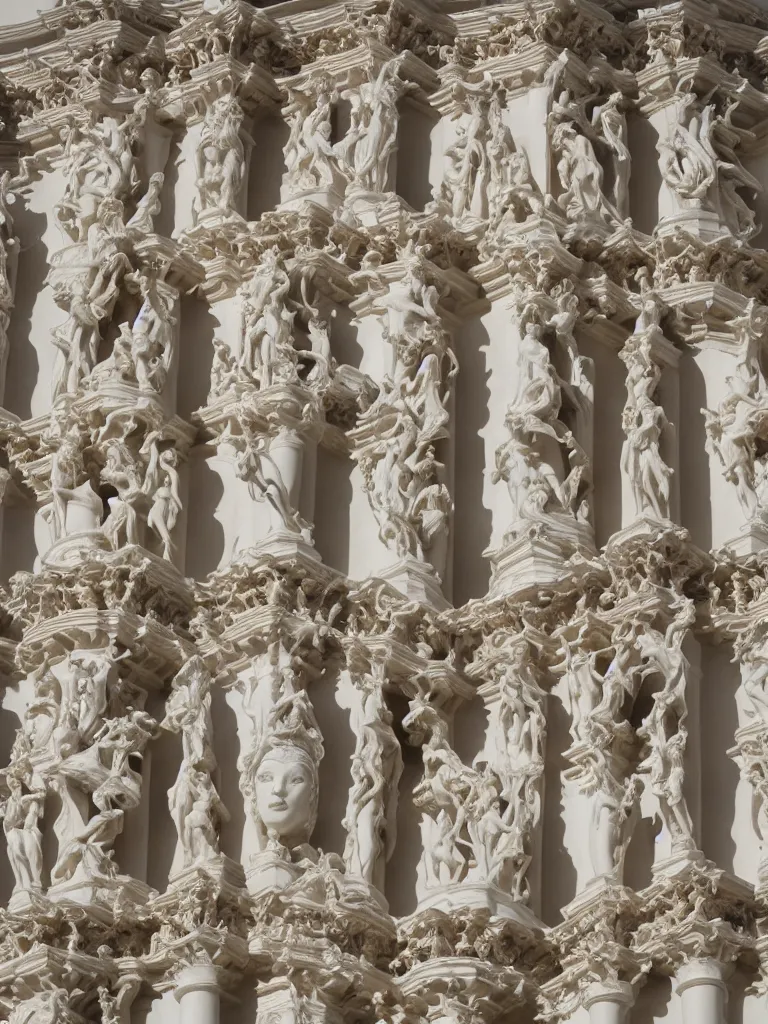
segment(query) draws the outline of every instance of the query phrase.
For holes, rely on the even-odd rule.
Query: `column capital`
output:
[[[594,982],[587,989],[583,999],[583,1007],[588,1010],[596,1003],[605,1002],[615,1003],[628,1007],[633,1005],[635,998],[633,986],[629,982],[617,981]]]
[[[185,967],[178,973],[174,993],[176,1000],[180,1002],[189,992],[203,991],[219,993],[219,973],[216,967],[210,964],[193,964]]]
[[[727,992],[725,979],[733,966],[711,958],[703,958],[690,960],[680,966],[676,973],[676,991],[680,995],[687,990],[698,985],[710,985]]]

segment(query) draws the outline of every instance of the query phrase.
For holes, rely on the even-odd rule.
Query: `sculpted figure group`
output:
[[[361,414],[351,437],[355,439],[354,459],[358,460],[382,541],[398,556],[430,561],[439,574],[443,571],[451,499],[444,481],[444,468],[436,456],[436,444],[449,436],[447,428],[450,419],[447,409],[450,385],[458,369],[446,332],[440,324],[438,288],[426,281],[424,256],[414,251],[404,251],[399,278],[385,284],[374,267],[359,272],[361,278],[372,280],[379,290],[384,332],[391,353],[390,372],[385,378],[376,400]]]
[[[16,500],[48,526],[34,570],[10,581],[15,659],[6,712],[29,695],[8,766],[0,770],[0,811],[14,890],[0,930],[12,964],[43,957],[43,939],[8,937],[25,912],[37,937],[60,925],[44,992],[17,975],[0,993],[0,1016],[11,1024],[128,1024],[134,995],[174,988],[181,1020],[258,972],[258,1023],[371,1017],[381,1024],[496,1024],[537,999],[543,1020],[571,1017],[541,996],[547,978],[589,991],[580,1009],[595,1021],[615,1021],[648,970],[718,960],[720,928],[740,928],[753,967],[756,898],[729,915],[694,876],[708,871],[692,789],[696,613],[710,619],[712,639],[733,640],[741,674],[735,756],[754,793],[760,881],[768,887],[768,662],[761,558],[700,553],[677,523],[673,394],[677,349],[702,339],[733,365],[704,415],[710,454],[722,467],[752,552],[767,530],[766,308],[758,302],[762,263],[752,252],[762,103],[754,68],[729,52],[723,73],[696,55],[694,77],[676,59],[702,43],[690,32],[653,42],[648,24],[673,15],[661,6],[638,19],[648,43],[610,52],[620,19],[576,2],[566,11],[424,13],[407,3],[282,12],[226,0],[187,4],[62,2],[43,18],[46,59],[4,60],[0,92],[14,88],[27,148],[18,177],[0,177],[0,384],[17,291],[17,260],[35,214],[11,215],[50,169],[62,177],[52,222],[62,233],[45,285],[62,315],[51,331],[51,416],[3,424]],[[478,441],[492,452],[481,499],[493,537],[489,590],[462,606],[455,567],[469,564],[453,519],[469,446],[460,432],[473,381],[457,393],[458,351],[488,368],[488,419]],[[577,798],[564,838],[586,834],[574,902],[551,929],[537,919],[538,854],[553,832],[543,812],[562,781],[562,799]],[[326,497],[332,465],[348,467],[355,546],[364,534],[374,570],[359,584],[328,555],[334,522],[312,521],[312,483]],[[184,561],[185,497],[216,471],[221,483],[222,566],[200,580]],[[650,105],[658,142],[660,224],[652,233],[636,225],[629,133]],[[134,811],[176,835],[162,891],[127,874]],[[668,938],[656,960],[635,948],[626,921],[684,904],[695,945]],[[262,117],[285,121],[280,197],[257,219],[249,209],[270,133]],[[595,365],[604,378],[625,380],[621,452],[596,438]],[[641,817],[658,819],[649,900],[624,887],[624,863]],[[388,869],[400,885],[404,823],[416,808],[415,906],[389,914]],[[607,544],[592,489],[613,470],[631,507]],[[424,201],[405,139],[427,109],[443,123],[424,128],[435,159],[423,162]],[[203,331],[215,320],[208,400],[190,413]],[[635,71],[648,56],[654,94]],[[113,42],[90,48],[93,25]],[[326,726],[337,715],[348,748]],[[183,465],[191,446],[208,464]],[[173,747],[172,779],[159,774]],[[568,728],[567,750],[548,750]],[[681,26],[702,13],[685,4]],[[719,324],[723,308],[746,311]]]

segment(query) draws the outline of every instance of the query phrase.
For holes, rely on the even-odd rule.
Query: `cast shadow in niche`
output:
[[[421,856],[422,842],[420,823],[422,812],[413,804],[413,792],[423,777],[424,772],[421,749],[411,745],[404,733],[400,724],[408,709],[405,699],[395,695],[387,695],[387,702],[393,713],[395,733],[400,743],[403,757],[403,770],[399,784],[396,822],[397,832],[395,848],[386,868],[385,883],[385,896],[388,902],[390,913],[395,917],[401,917],[413,912],[417,904],[416,886],[418,865]]]
[[[655,859],[655,848],[662,831],[663,825],[660,817],[656,814],[642,816],[637,822],[627,849],[624,866],[624,884],[638,891],[648,886],[652,880],[652,870]]]
[[[324,677],[309,687],[309,694],[317,722],[324,740],[324,755],[319,768],[319,809],[317,823],[311,839],[312,844],[326,852],[343,854],[346,840],[346,833],[342,823],[346,810],[348,797],[352,782],[350,767],[355,745],[355,739],[349,726],[349,712],[335,701],[336,680]]]
[[[285,169],[284,150],[290,134],[289,127],[284,118],[276,114],[266,114],[255,123],[252,130],[253,139],[257,140],[249,159],[246,207],[248,220],[257,220],[265,213],[275,209],[280,204],[280,191]]]
[[[492,513],[483,503],[486,462],[485,443],[481,432],[488,425],[490,394],[488,383],[490,373],[487,363],[488,332],[478,318],[464,324],[457,334],[455,348],[460,370],[456,377],[454,401],[456,430],[455,434],[453,544],[453,573],[452,577],[453,603],[458,606],[487,594],[490,580],[490,562],[482,556],[491,541]]]
[[[216,317],[211,314],[208,304],[190,296],[182,296],[180,306],[177,400],[177,411],[184,419],[206,404],[211,386],[211,372],[214,350],[213,341],[215,333],[222,337],[222,330]],[[225,339],[231,347],[232,339]]]
[[[2,517],[2,558],[0,576],[4,585],[8,585],[10,578],[18,571],[35,571],[34,567],[38,552],[35,536],[35,528],[36,508],[30,504],[18,504],[4,507]]]
[[[236,862],[240,862],[241,858],[245,820],[244,800],[240,788],[240,775],[237,765],[240,754],[240,741],[237,728],[237,715],[227,700],[225,692],[219,687],[211,687],[213,736],[218,766],[213,779],[216,788],[230,818],[222,823],[220,835],[220,851]]]
[[[182,761],[182,735],[161,730],[157,739],[151,742],[148,748],[151,752],[151,768],[149,778],[149,827],[152,838],[151,854],[147,864],[147,883],[161,893],[167,889],[178,838],[169,807],[169,791],[175,783]],[[150,694],[147,709],[160,722],[164,717],[164,701],[158,696]]]
[[[314,528],[313,536],[316,549],[325,564],[345,574],[349,572],[350,534],[350,512],[352,501],[352,488],[351,475],[354,465],[351,459],[339,455],[322,447],[318,447],[315,495]]]
[[[31,339],[32,315],[38,297],[43,290],[50,267],[48,248],[42,239],[48,223],[46,215],[28,209],[18,210],[14,207],[15,229],[21,239],[13,309],[8,330],[8,359],[3,403],[8,411],[25,420],[32,415],[32,399],[40,369],[40,357]],[[56,350],[49,338],[43,343],[50,344],[50,359],[52,363],[56,357]],[[25,202],[25,197],[19,196],[16,204]],[[61,321],[66,315],[61,311]]]
[[[565,813],[567,799],[563,781],[563,773],[569,766],[561,754],[572,744],[569,729],[570,717],[560,700],[550,695],[546,704],[547,732],[543,786],[545,797],[542,803],[541,858],[541,874],[548,883],[541,888],[541,919],[551,926],[561,921],[561,908],[567,905],[576,896],[577,882],[577,873],[570,853],[566,846]]]
[[[669,1006],[672,994],[672,979],[653,974],[640,989],[634,1006],[631,1012],[631,1018],[632,1024],[656,1024],[669,1015]]]
[[[745,1017],[745,1004],[748,988],[759,980],[756,972],[750,976],[746,972],[745,968],[739,967],[727,981],[728,989],[728,996],[726,1010],[726,1016],[727,1024],[742,1024],[746,1020],[751,1019]]]
[[[712,524],[709,463],[705,455],[707,439],[704,416],[700,410],[707,407],[706,384],[701,370],[689,350],[684,350],[680,360],[680,424],[675,426],[678,432],[681,516],[681,524],[690,531],[693,543],[708,551],[712,545]]]
[[[202,579],[221,565],[225,557],[235,553],[225,551],[226,540],[224,527],[217,517],[224,493],[224,485],[221,477],[203,457],[195,457],[189,464],[189,488],[190,498],[188,502],[187,523],[186,563],[185,568],[186,574],[194,579]]]
[[[154,221],[154,229],[157,234],[167,237],[172,237],[175,229],[176,207],[176,192],[178,181],[178,172],[181,136],[171,141],[169,148],[169,153],[164,172],[165,176],[161,196],[161,209]]]
[[[9,764],[11,749],[21,724],[18,714],[8,709],[0,708],[0,764],[5,765]],[[0,898],[6,906],[14,886],[14,878],[7,852],[7,842],[0,844]],[[18,684],[8,683],[6,688],[18,691]]]
[[[422,211],[432,198],[432,190],[429,176],[432,141],[432,130],[437,119],[430,116],[426,110],[416,105],[406,96],[398,104],[398,122],[396,164],[396,193],[415,210]]]
[[[700,698],[700,748],[706,754],[701,759],[701,793],[706,795],[701,804],[701,848],[703,853],[721,868],[736,874],[735,865],[737,842],[745,841],[737,822],[736,795],[740,779],[738,763],[726,753],[733,745],[733,738],[739,726],[738,696],[741,688],[740,667],[732,661],[731,645],[719,647],[702,646]],[[754,828],[749,835],[753,842]]]
[[[663,824],[656,802],[652,813],[641,816],[634,827],[627,849],[624,865],[624,884],[639,891],[651,884],[653,866],[656,859],[656,847],[662,832]],[[628,717],[633,730],[637,731],[647,719],[654,704],[654,688],[651,680],[643,683],[629,711],[630,702],[628,697],[624,710]],[[648,776],[644,775],[645,794],[651,791]]]

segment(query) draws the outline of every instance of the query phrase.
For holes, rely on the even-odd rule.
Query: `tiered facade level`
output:
[[[540,0],[476,7],[468,0],[299,0],[258,8],[243,0],[65,0],[38,15],[13,0],[13,24],[0,29],[0,436],[2,455],[0,662],[0,1020],[9,1024],[608,1024],[758,1024],[768,1016],[768,254],[768,15],[743,0],[685,0],[652,10],[632,1]]]

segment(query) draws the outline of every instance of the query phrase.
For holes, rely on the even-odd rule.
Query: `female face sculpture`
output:
[[[255,801],[258,814],[265,827],[275,832],[282,839],[294,839],[299,842],[307,840],[314,826],[317,810],[318,788],[317,768],[303,748],[290,744],[286,744],[273,747],[267,752],[259,764],[255,781]]]

